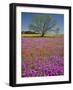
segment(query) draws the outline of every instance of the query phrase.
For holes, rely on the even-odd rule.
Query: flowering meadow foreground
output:
[[[22,37],[22,52],[21,50],[22,56],[22,77],[31,77],[46,76],[51,76],[64,75],[64,39],[63,37],[47,38],[30,38]]]

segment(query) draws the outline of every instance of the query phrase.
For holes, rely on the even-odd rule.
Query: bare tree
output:
[[[36,32],[41,33],[41,36],[42,38],[47,31],[51,31],[53,27],[57,24],[55,20],[54,20],[52,16],[33,16],[32,19],[31,23],[29,25],[29,29]]]
[[[58,26],[55,31],[55,32],[57,36],[60,30],[60,28]]]

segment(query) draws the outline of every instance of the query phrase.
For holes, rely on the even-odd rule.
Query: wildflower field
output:
[[[55,37],[48,38],[44,38],[40,37],[40,38],[35,37],[37,38],[27,37],[22,36],[21,41],[22,45],[21,43],[22,46],[21,46],[22,66],[21,64],[22,68],[22,72],[21,73],[22,77],[34,77],[47,76],[51,76],[64,75],[64,39],[63,35],[62,37],[57,37],[53,38]]]

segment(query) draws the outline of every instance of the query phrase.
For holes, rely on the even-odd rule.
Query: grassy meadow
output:
[[[43,38],[44,37],[50,37],[48,38],[52,37],[50,38],[59,37],[64,37],[64,35],[62,34],[57,34],[59,35],[55,34],[44,34]],[[22,37],[37,37],[37,38],[42,36],[40,35],[42,34],[21,34]]]

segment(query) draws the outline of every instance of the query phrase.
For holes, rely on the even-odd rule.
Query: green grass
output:
[[[55,38],[64,37],[64,35],[62,34],[57,34],[59,35],[53,34],[46,34],[41,38]],[[40,38],[41,36],[41,34],[21,34],[22,37],[35,37]]]

